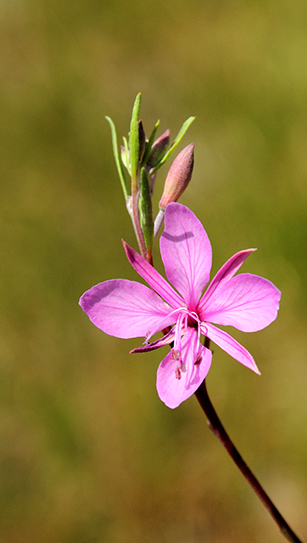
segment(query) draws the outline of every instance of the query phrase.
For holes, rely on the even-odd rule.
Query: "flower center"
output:
[[[200,336],[201,330],[200,328],[201,322],[198,315],[195,311],[191,311],[185,307],[181,307],[180,311],[175,328],[174,346],[172,350],[172,358],[176,364],[175,371],[175,375],[176,379],[181,379],[181,372],[186,372],[186,365],[182,357],[182,349],[181,344],[182,338],[186,331],[188,327],[192,327],[197,328],[197,333],[198,345],[200,341]],[[201,353],[197,353],[196,359],[194,363],[199,365],[201,362]]]

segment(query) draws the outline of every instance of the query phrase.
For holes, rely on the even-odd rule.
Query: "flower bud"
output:
[[[192,174],[194,162],[194,143],[191,143],[180,152],[173,162],[165,181],[163,193],[159,205],[160,209],[164,210],[167,205],[172,202],[176,202],[189,184]]]
[[[157,164],[163,157],[169,144],[170,136],[170,132],[168,128],[160,137],[156,139],[152,146],[149,157],[147,161],[146,165],[152,168],[156,166]]]

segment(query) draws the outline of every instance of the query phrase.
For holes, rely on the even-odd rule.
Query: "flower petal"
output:
[[[183,301],[178,294],[156,270],[140,255],[123,240],[122,241],[123,245],[128,259],[130,263],[137,272],[152,288],[159,295],[174,308],[182,307]]]
[[[113,336],[121,338],[129,338],[145,336],[154,328],[158,331],[173,324],[176,319],[171,313],[171,308],[164,303],[151,289],[139,283],[122,279],[114,279],[99,284],[84,293],[80,299],[79,303],[83,310],[94,324],[106,333]]]
[[[161,256],[165,267],[167,278],[182,295],[191,310],[195,309],[204,288],[209,280],[212,261],[212,251],[209,239],[201,223],[190,209],[178,203],[171,203],[166,207],[165,214],[165,228],[160,239],[160,244]]]
[[[261,374],[252,356],[244,347],[228,334],[221,330],[210,324],[202,325],[202,332],[211,340],[231,356],[244,365],[259,375]]]
[[[200,301],[198,308],[199,311],[205,310],[206,307],[209,300],[213,295],[217,295],[217,292],[221,286],[235,275],[246,259],[252,252],[256,251],[256,249],[247,249],[239,252],[232,256],[220,269],[212,280],[205,293]]]
[[[249,332],[254,332],[262,329],[269,325],[276,319],[281,295],[280,291],[269,281],[261,277],[250,274],[239,274],[229,280],[220,287],[217,287],[214,293],[207,301],[203,310],[200,311],[201,320],[207,322],[224,325],[230,325],[242,331]]]
[[[157,373],[157,390],[160,398],[169,408],[176,408],[182,402],[191,396],[197,389],[205,378],[210,368],[212,357],[212,352],[199,343],[196,330],[192,328],[188,328],[186,333],[182,340],[182,357],[187,371],[181,371],[181,379],[176,378],[175,371],[178,363],[172,357],[171,351],[160,364]],[[200,356],[197,358],[198,352]]]
[[[134,349],[130,351],[130,354],[135,353],[147,352],[158,349],[159,348],[168,345],[174,341],[175,333],[175,328],[173,327],[172,329],[161,338],[160,338],[155,341],[150,343]]]

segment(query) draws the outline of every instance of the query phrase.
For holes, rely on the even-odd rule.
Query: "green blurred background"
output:
[[[182,143],[196,142],[194,178],[180,202],[190,206],[203,223],[213,244],[213,273],[236,251],[254,246],[260,249],[244,264],[244,270],[268,277],[284,292],[279,319],[266,330],[250,335],[234,331],[234,336],[253,353],[263,377],[254,375],[216,347],[207,385],[213,402],[236,445],[300,538],[307,540],[307,347],[306,336],[307,314],[307,4],[305,0],[173,0],[150,2],[135,0],[0,0],[0,139],[1,143],[0,252],[1,258],[0,311],[0,543],[277,543],[285,540],[263,507],[207,427],[206,420],[194,396],[173,412],[157,399],[154,376],[163,351],[138,356],[127,353],[142,340],[125,341],[106,336],[90,323],[77,304],[80,294],[98,282],[115,277],[138,278],[124,257],[120,237],[136,246],[113,161],[107,115],[114,119],[119,135],[127,134],[133,100],[142,91],[141,117],[148,135],[157,119],[161,118],[161,132],[170,127],[173,138],[188,115],[198,116]],[[165,167],[157,178],[155,204],[159,198],[166,173]],[[157,252],[154,259],[161,270]]]

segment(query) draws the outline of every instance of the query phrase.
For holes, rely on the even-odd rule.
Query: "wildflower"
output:
[[[157,374],[157,390],[160,398],[169,408],[174,408],[194,393],[207,375],[211,364],[212,352],[201,343],[201,334],[208,338],[241,363],[255,372],[260,374],[252,355],[230,335],[214,325],[229,325],[246,332],[259,331],[276,319],[281,293],[270,281],[255,275],[244,273],[234,276],[245,260],[255,249],[244,250],[231,257],[216,274],[204,294],[203,290],[209,281],[212,259],[211,244],[203,226],[190,209],[178,203],[171,203],[165,209],[165,228],[160,240],[160,248],[167,278],[174,288],[146,261],[123,241],[129,262],[151,288],[137,282],[120,279],[115,279],[98,284],[83,294],[79,304],[93,323],[106,333],[120,338],[145,337],[145,345],[130,352],[146,352],[170,344],[171,349],[160,364]],[[164,330],[164,336],[151,343],[148,342],[156,333]]]

